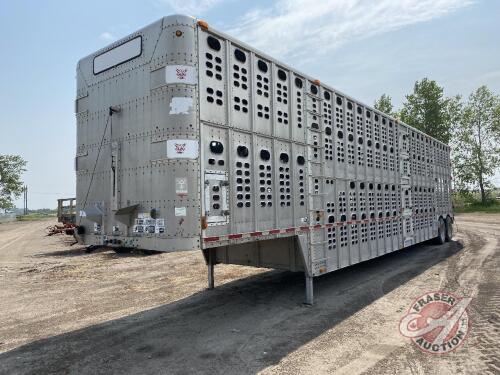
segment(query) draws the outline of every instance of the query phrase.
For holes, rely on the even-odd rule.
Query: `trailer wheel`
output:
[[[446,221],[446,233],[445,240],[448,242],[452,240],[453,234],[453,221],[451,217],[449,216],[447,216]]]
[[[445,222],[441,216],[438,221],[438,235],[436,238],[436,243],[442,245],[440,244],[444,244],[446,240],[446,226]]]

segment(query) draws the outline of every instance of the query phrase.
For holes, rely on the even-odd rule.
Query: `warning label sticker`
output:
[[[187,195],[188,193],[188,189],[187,178],[185,177],[175,178],[175,190],[177,195]]]

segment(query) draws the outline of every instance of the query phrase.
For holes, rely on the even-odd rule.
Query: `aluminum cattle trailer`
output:
[[[165,251],[202,250],[208,266],[209,288],[214,286],[214,264],[222,263],[300,271],[306,274],[306,302],[313,303],[313,277],[380,256],[432,238],[442,243],[451,237],[453,217],[450,195],[450,162],[448,146],[227,35],[212,29],[206,22],[188,16],[174,15],[164,18],[80,60],[77,66],[77,150],[75,162],[77,181],[77,239],[85,245]]]

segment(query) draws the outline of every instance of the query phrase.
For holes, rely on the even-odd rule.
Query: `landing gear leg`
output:
[[[214,289],[214,262],[213,255],[214,257],[213,251],[212,249],[208,249],[208,259],[207,263],[208,275],[208,288],[209,290]]]
[[[306,274],[305,276],[306,290],[306,295],[305,304],[309,305],[313,305],[313,277]]]

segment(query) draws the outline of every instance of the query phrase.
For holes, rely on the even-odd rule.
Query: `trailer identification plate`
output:
[[[199,147],[198,144],[198,140],[167,140],[167,158],[177,159],[179,158],[196,159],[199,153],[198,151]]]

